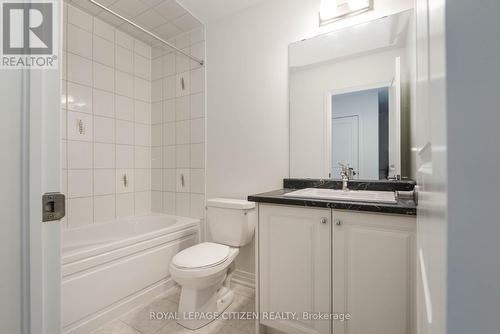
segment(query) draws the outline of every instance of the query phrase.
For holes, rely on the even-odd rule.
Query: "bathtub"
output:
[[[199,242],[199,220],[160,214],[152,214],[121,219],[109,223],[92,225],[64,231],[62,238],[62,311],[63,333],[87,333],[141,303],[163,292],[174,285],[168,271],[169,262],[177,252]]]

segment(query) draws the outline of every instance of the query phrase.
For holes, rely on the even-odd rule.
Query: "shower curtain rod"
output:
[[[139,29],[148,35],[161,42],[180,53],[202,65],[204,65],[204,60],[199,59],[187,53],[176,47],[162,38],[128,19],[110,9],[98,2],[94,0],[88,0],[92,3],[106,11],[111,14],[125,21],[130,24]]]

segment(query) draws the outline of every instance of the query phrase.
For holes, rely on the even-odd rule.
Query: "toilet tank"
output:
[[[255,203],[244,200],[219,198],[207,200],[207,224],[212,241],[234,247],[240,247],[249,243],[253,237],[257,220],[257,216]]]

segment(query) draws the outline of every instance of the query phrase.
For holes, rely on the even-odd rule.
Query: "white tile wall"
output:
[[[110,221],[116,218],[156,211],[204,219],[205,187],[205,68],[181,55],[160,47],[152,48],[142,42],[71,5],[67,5],[65,24],[65,44],[63,76],[63,124],[62,128],[63,178],[68,200],[67,227]],[[204,29],[187,17],[180,17],[175,23],[187,30],[191,25],[197,29],[179,35],[170,41],[177,46],[204,59]],[[146,25],[155,23],[155,11],[139,17]],[[163,17],[176,9],[159,7]],[[181,30],[173,26],[157,28],[179,33]]]
[[[151,139],[151,47],[139,41],[75,7],[67,5],[65,25],[65,43],[63,79],[63,119],[65,124],[62,128],[63,175],[68,201],[67,227],[71,228],[87,224],[105,222],[120,217],[151,212],[151,165],[163,167],[152,159]]]
[[[152,72],[151,94],[153,103],[151,116],[152,130],[151,142],[152,148],[151,176],[152,188],[152,210],[162,212],[204,219],[205,209],[205,68],[183,56],[157,48],[152,48],[153,57],[151,62]],[[197,30],[179,35],[173,40],[177,46],[189,52],[195,51],[199,57],[204,58],[204,32],[202,28]]]

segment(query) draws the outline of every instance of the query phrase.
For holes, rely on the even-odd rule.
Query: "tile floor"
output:
[[[255,333],[255,320],[225,320],[219,319],[200,329],[195,331],[188,330],[179,325],[173,320],[150,320],[149,315],[149,311],[160,312],[177,312],[179,297],[179,287],[174,287],[165,294],[152,300],[150,303],[143,304],[92,332],[90,334],[186,334],[190,333],[195,334],[251,334]],[[232,304],[225,312],[254,312],[255,308],[255,293],[253,289],[238,285],[233,285],[233,290],[235,293],[235,298]]]

